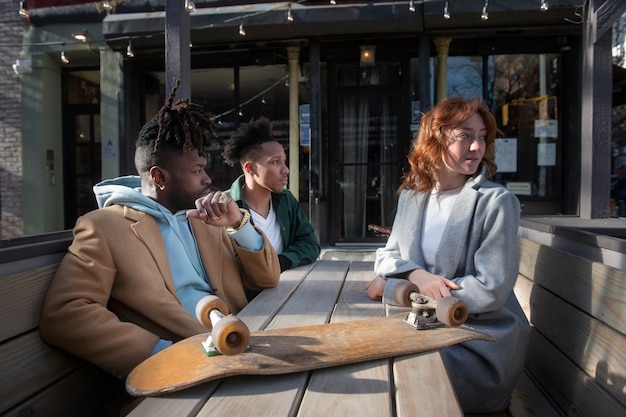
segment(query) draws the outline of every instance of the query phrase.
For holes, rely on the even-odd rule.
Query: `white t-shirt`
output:
[[[433,273],[437,250],[439,246],[444,230],[452,210],[455,201],[463,186],[453,190],[441,191],[432,190],[425,205],[425,213],[423,221],[424,222],[422,230],[421,243],[426,269],[429,272]]]
[[[265,218],[253,210],[250,210],[251,216],[255,225],[263,231],[272,245],[277,254],[283,253],[283,240],[280,231],[280,224],[277,222],[276,213],[270,200],[270,210],[267,217]]]

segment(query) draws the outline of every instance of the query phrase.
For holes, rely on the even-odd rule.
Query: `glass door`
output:
[[[382,240],[368,229],[368,224],[391,225],[395,215],[397,195],[396,191],[400,181],[402,164],[400,156],[407,140],[401,140],[408,134],[403,111],[403,97],[400,80],[399,64],[363,69],[347,66],[337,68],[338,82],[349,85],[336,88],[334,102],[338,107],[331,112],[331,157],[335,164],[331,209],[331,233],[336,243],[352,243]],[[335,134],[338,140],[332,139]]]
[[[84,71],[67,74],[66,86],[67,90],[64,112],[64,161],[65,195],[64,199],[65,224],[66,228],[72,228],[77,218],[86,213],[97,208],[95,197],[93,191],[93,186],[101,180],[101,147],[100,96],[99,85],[92,81],[98,79],[99,71]]]

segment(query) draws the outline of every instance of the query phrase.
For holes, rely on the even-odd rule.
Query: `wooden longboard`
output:
[[[236,375],[268,375],[294,373],[439,349],[450,345],[472,340],[495,341],[492,337],[464,326],[454,327],[446,326],[423,330],[418,330],[403,322],[405,315],[290,328],[255,331],[251,332],[249,347],[245,352],[235,355],[207,356],[201,345],[207,338],[208,333],[196,335],[181,341],[150,357],[136,367],[127,378],[126,387],[129,394],[137,396],[153,396],[177,391],[209,381]]]

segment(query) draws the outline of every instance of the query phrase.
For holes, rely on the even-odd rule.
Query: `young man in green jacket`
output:
[[[286,153],[281,144],[272,136],[270,123],[267,118],[262,117],[241,126],[235,134],[227,141],[223,155],[226,162],[232,166],[240,164],[243,174],[234,181],[230,189],[230,194],[239,206],[250,211],[253,224],[264,232],[278,255],[281,271],[313,262],[319,256],[320,246],[312,226],[301,209],[299,202],[287,189],[289,169],[286,164]]]

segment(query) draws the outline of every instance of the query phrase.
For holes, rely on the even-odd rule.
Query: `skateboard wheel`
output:
[[[224,355],[235,355],[241,353],[247,348],[250,338],[250,332],[247,326],[238,318],[232,315],[230,315],[221,319],[214,325],[212,333],[213,342],[218,351]]]
[[[451,326],[458,326],[464,323],[468,317],[468,312],[466,304],[459,299],[452,296],[447,296],[437,301],[436,311],[437,319],[444,324]]]
[[[217,310],[223,314],[224,316],[228,315],[229,311],[228,307],[224,301],[220,298],[214,295],[210,295],[204,297],[197,303],[195,311],[197,319],[207,328],[212,328],[213,326],[210,318],[210,314],[211,310]]]
[[[414,284],[407,280],[397,284],[393,289],[392,296],[393,300],[399,305],[407,307],[411,307],[412,303],[410,297],[411,293],[419,293],[419,288]]]

